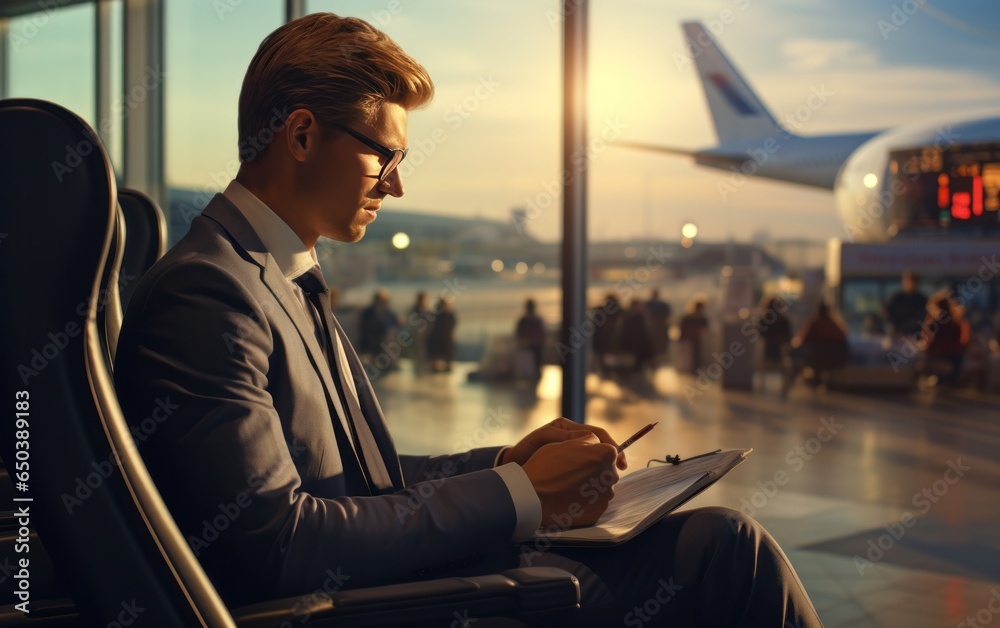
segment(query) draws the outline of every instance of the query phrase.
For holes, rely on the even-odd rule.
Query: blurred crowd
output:
[[[944,387],[970,382],[985,386],[991,355],[1000,353],[1000,323],[978,309],[968,313],[949,291],[926,295],[919,290],[919,279],[912,271],[903,274],[900,290],[890,296],[878,314],[867,317],[861,337],[878,339],[877,362],[914,373],[914,382]],[[654,287],[645,299],[635,295],[626,302],[611,292],[589,309],[577,339],[589,345],[590,369],[602,378],[633,382],[651,376],[659,366],[671,364],[680,372],[698,375],[712,360],[723,321],[710,319],[705,297],[692,298],[676,320],[671,306]],[[861,363],[859,338],[851,338],[844,320],[830,303],[820,299],[798,326],[793,323],[792,304],[776,295],[765,295],[752,313],[741,313],[739,340],[746,344],[756,373],[780,372],[783,396],[801,379],[815,388],[829,383],[832,374],[852,363]],[[415,374],[450,371],[455,355],[457,318],[450,300],[441,298],[431,305],[425,292],[417,292],[413,305],[403,317],[391,309],[387,292],[379,290],[357,316],[358,349],[363,361],[379,371],[394,370],[400,357],[410,358]],[[558,321],[551,328],[539,313],[536,301],[529,297],[513,327],[513,344],[507,345],[505,367],[491,378],[538,382],[544,362],[560,362]]]
[[[399,316],[392,310],[388,293],[378,289],[374,294],[371,304],[361,310],[358,319],[358,352],[363,362],[380,372],[398,368],[397,360],[401,357],[410,358],[416,373],[433,372],[450,372],[455,356],[457,318],[450,300],[441,297],[431,307],[426,293],[422,291],[416,294],[414,303],[405,316]]]

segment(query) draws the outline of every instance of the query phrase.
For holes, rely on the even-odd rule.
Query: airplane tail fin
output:
[[[700,78],[712,116],[719,142],[750,140],[791,135],[781,127],[753,90],[718,47],[711,35],[700,22],[686,22],[682,26]]]

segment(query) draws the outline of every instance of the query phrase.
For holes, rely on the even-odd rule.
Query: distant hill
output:
[[[509,273],[518,265],[532,269],[539,268],[557,271],[560,261],[560,243],[539,241],[516,227],[517,211],[506,221],[417,212],[386,206],[368,228],[365,238],[359,243],[349,245],[322,239],[318,251],[329,279],[343,286],[405,278],[415,280],[453,275],[484,277],[494,276],[496,262]],[[617,276],[627,277],[639,266],[677,277],[702,274],[717,276],[723,266],[747,266],[764,269],[764,274],[784,273],[785,263],[761,244],[738,242],[700,242],[686,249],[675,239],[658,238],[653,233],[647,240],[592,241],[588,247],[589,275],[592,280]],[[169,191],[170,245],[177,241],[212,197],[208,193],[172,187]],[[397,232],[409,235],[411,245],[405,252],[396,250],[390,241]]]
[[[474,245],[482,243],[497,245],[521,246],[535,244],[536,240],[526,233],[518,232],[512,221],[459,217],[387,207],[379,211],[378,218],[368,229],[364,240],[366,244],[388,243],[396,233],[406,233],[413,242],[448,242],[461,245]],[[175,242],[186,233],[191,221],[201,212],[212,196],[204,192],[172,187],[168,192],[170,245]]]

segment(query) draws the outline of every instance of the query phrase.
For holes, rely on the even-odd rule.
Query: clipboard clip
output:
[[[666,455],[663,460],[655,459],[649,461],[646,466],[649,467],[654,462],[677,465],[689,461],[717,454],[721,452],[721,448],[713,451],[698,455],[682,459],[679,455]]]

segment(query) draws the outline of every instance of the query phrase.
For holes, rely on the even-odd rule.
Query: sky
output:
[[[680,22],[700,19],[778,119],[802,105],[815,86],[833,94],[797,131],[804,135],[872,130],[1000,105],[1000,5],[992,1],[890,0],[592,0],[590,10],[589,137],[609,139],[594,145],[589,166],[589,233],[592,240],[679,236],[682,223],[695,221],[702,239],[747,239],[762,232],[776,238],[824,239],[842,235],[831,192],[768,181],[751,181],[723,199],[715,187],[728,173],[699,167],[685,159],[613,146],[616,139],[694,148],[713,146],[715,135],[695,70],[686,60]],[[535,0],[310,1],[307,8],[362,17],[385,31],[426,67],[437,85],[434,103],[409,115],[409,156],[404,165],[406,196],[386,203],[388,211],[416,211],[507,220],[513,208],[534,205],[528,232],[545,241],[560,237],[561,204],[554,183],[561,170],[561,3]],[[215,192],[224,187],[236,167],[236,102],[243,73],[260,40],[280,24],[283,2],[169,0],[166,6],[166,174],[169,185]],[[80,17],[93,9],[82,7],[72,18],[55,16],[11,54],[10,96],[44,96],[76,109],[93,123],[92,88],[85,79],[93,62],[92,31]],[[24,21],[12,23],[11,33],[24,33]]]

